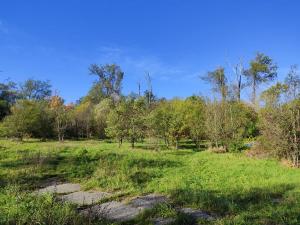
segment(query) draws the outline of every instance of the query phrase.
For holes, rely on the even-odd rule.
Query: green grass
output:
[[[10,214],[10,219],[24,214],[24,220],[26,221],[26,212],[33,212],[35,209],[40,216],[36,219],[43,224],[77,224],[69,221],[80,221],[71,205],[58,204],[49,198],[48,199],[36,200],[27,193],[54,179],[62,181],[79,182],[87,189],[97,189],[116,193],[117,198],[125,199],[137,195],[154,192],[168,195],[172,201],[170,206],[162,206],[142,215],[136,223],[147,224],[150,217],[161,216],[174,216],[173,206],[184,206],[198,208],[217,215],[218,219],[211,224],[300,224],[300,170],[285,167],[275,160],[261,160],[248,158],[242,154],[217,154],[206,151],[197,152],[192,149],[168,150],[157,151],[149,149],[146,144],[138,144],[136,149],[131,149],[127,143],[120,150],[116,144],[96,141],[66,141],[65,143],[28,141],[22,143],[4,140],[0,140],[0,217],[0,222],[6,225]],[[57,223],[49,223],[41,214],[43,209],[54,212],[48,217],[55,218],[61,218],[63,222]],[[189,224],[188,219],[181,215],[176,215],[178,224]],[[42,205],[41,210],[36,209],[35,205]],[[18,224],[24,224],[21,219]],[[11,224],[18,223],[14,220]],[[206,221],[201,221],[206,225]]]

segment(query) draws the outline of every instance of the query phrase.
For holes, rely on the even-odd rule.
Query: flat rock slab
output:
[[[111,196],[111,194],[104,192],[88,192],[81,191],[77,192],[74,192],[60,197],[61,200],[69,202],[80,205],[80,206],[87,205],[91,205],[96,203],[103,199],[107,198]]]
[[[49,186],[38,190],[37,193],[40,194],[48,193],[59,194],[65,194],[80,191],[80,187],[81,188],[79,184],[69,183],[63,183],[65,184],[53,185]]]
[[[141,196],[131,200],[129,203],[132,206],[138,208],[142,210],[154,208],[153,207],[158,204],[165,203],[167,202],[167,198],[165,196],[154,194],[148,194],[150,195]]]
[[[104,203],[99,205],[96,205],[88,209],[83,210],[82,213],[83,215],[101,218],[105,218],[109,220],[117,221],[121,222],[128,221],[133,219],[142,211],[137,208],[131,206],[124,203],[119,202],[115,201],[111,201],[111,202]]]
[[[210,220],[210,221],[215,219],[214,217],[203,211],[190,208],[183,208],[179,210],[179,211],[192,217],[196,219],[197,221],[197,219],[201,219]]]
[[[175,219],[173,218],[157,218],[153,220],[153,224],[156,225],[167,225],[175,222]]]

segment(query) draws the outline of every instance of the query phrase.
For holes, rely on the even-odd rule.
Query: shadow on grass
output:
[[[58,152],[42,152],[18,151],[18,157],[14,160],[1,162],[0,167],[8,169],[13,169],[14,173],[10,176],[10,172],[8,172],[5,180],[3,177],[4,183],[13,183],[20,184],[31,187],[37,187],[51,179],[55,178],[60,181],[64,181],[70,178],[80,178],[87,177],[91,176],[96,169],[99,161],[100,157],[99,155],[95,155],[89,154],[87,150],[84,149],[76,153],[64,154],[67,150],[65,149]],[[112,156],[106,156],[109,158]]]
[[[110,171],[112,176],[119,172],[124,172],[124,166],[127,168],[137,167],[141,171],[128,175],[128,180],[132,182],[135,187],[143,187],[154,178],[158,178],[160,175],[155,172],[143,171],[143,168],[158,168],[160,169],[180,166],[182,163],[164,159],[142,159],[129,158],[122,154],[114,153],[100,153],[94,154],[93,152],[82,149],[73,153],[63,147],[62,151],[48,152],[33,152],[29,150],[19,151],[17,159],[1,163],[0,168],[12,169],[17,172],[12,177],[2,180],[6,182],[11,183],[21,184],[30,188],[39,186],[55,178],[59,181],[66,181],[73,178],[80,179],[89,179],[99,167],[106,168],[109,176]]]
[[[187,141],[182,141],[179,143],[179,147],[177,150],[177,151],[184,150],[191,150],[196,152],[203,151],[207,149],[207,145],[203,143],[202,143],[197,146],[194,141],[189,140],[185,140]],[[175,150],[175,147],[172,145],[171,144],[168,148],[165,144],[138,144],[135,146],[139,149],[146,150],[160,151],[169,150]]]
[[[193,151],[189,151],[185,150],[185,151],[178,150],[176,151],[168,152],[167,154],[178,156],[191,155],[195,154],[197,152]]]
[[[135,186],[139,188],[144,188],[147,184],[149,182],[153,179],[161,177],[162,176],[155,173],[146,172],[142,171],[139,171],[129,176],[130,180],[134,185]]]
[[[226,221],[230,224],[299,224],[300,220],[299,212],[300,208],[299,202],[300,200],[300,194],[292,191],[296,188],[294,185],[284,184],[280,185],[277,185],[266,188],[253,188],[248,191],[233,191],[225,194],[214,191],[195,189],[179,189],[172,191],[171,198],[175,205],[184,206],[192,206],[219,215],[221,220]]]
[[[160,151],[166,150],[170,150],[169,149],[166,145],[160,144],[138,144],[137,143],[136,148],[144,150]]]
[[[1,188],[7,185],[7,179],[4,178],[4,176],[0,175],[0,188]]]
[[[149,167],[154,168],[163,168],[176,167],[181,165],[183,165],[179,162],[163,159],[146,159],[143,158],[139,159],[131,159],[128,164],[129,164],[129,167],[133,167],[135,166],[142,169],[143,168]]]
[[[8,161],[1,162],[0,167],[5,168],[16,168],[28,166],[32,166],[45,165],[45,164],[50,165],[57,165],[62,161],[66,158],[65,157],[61,155],[56,153],[52,153],[48,152],[48,153],[37,152],[33,152],[28,149],[24,149],[26,150],[21,150],[17,152],[18,156],[17,159]]]
[[[190,140],[185,140],[187,141],[181,141],[179,145],[180,149],[186,149],[191,150],[196,152],[203,151],[207,149],[207,144],[201,143],[197,145],[196,144],[194,141]]]

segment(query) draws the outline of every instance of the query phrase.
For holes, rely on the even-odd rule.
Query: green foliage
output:
[[[36,100],[40,100],[45,99],[50,97],[52,92],[51,90],[51,86],[49,81],[45,81],[30,79],[29,79],[20,85],[20,87],[19,94],[22,99]]]
[[[298,99],[283,104],[267,105],[260,110],[260,123],[259,123],[262,136],[261,140],[261,145],[266,149],[279,158],[284,158],[292,161],[294,166],[298,167],[299,165],[300,152],[299,145],[300,135],[299,131],[300,127],[300,103]]]
[[[265,55],[262,53],[257,53],[255,59],[250,62],[250,68],[244,71],[244,75],[247,77],[249,82],[252,87],[252,103],[256,105],[256,95],[257,87],[262,83],[263,83],[274,80],[276,78],[277,74],[277,66],[269,56]]]
[[[261,98],[264,102],[267,108],[268,107],[276,107],[280,102],[282,95],[288,91],[288,86],[284,84],[277,82],[276,84],[272,86],[268,89],[263,92],[262,91]]]
[[[206,76],[205,76],[201,78],[209,82],[213,85],[213,89],[215,92],[219,92],[222,98],[222,100],[225,100],[228,93],[227,79],[225,75],[225,69],[222,67],[220,67],[215,70],[211,72],[208,72]]]
[[[199,97],[195,96],[186,99],[184,105],[184,124],[186,127],[188,133],[188,137],[193,140],[197,147],[198,149],[200,146],[200,142],[206,138],[205,125],[205,103],[203,99]]]
[[[108,116],[113,108],[113,101],[107,98],[105,99],[103,99],[99,104],[95,105],[94,110],[94,115],[95,127],[96,135],[101,138],[105,138],[106,137],[105,132],[106,127],[107,129],[107,124]]]
[[[88,94],[79,101],[89,101],[93,103],[93,104],[97,104],[101,102],[101,100],[105,98],[105,94],[103,92],[103,88],[101,82],[98,81],[94,82],[92,86],[88,92]]]
[[[151,134],[159,138],[163,138],[168,147],[170,142],[174,145],[176,149],[179,147],[179,143],[180,139],[188,135],[188,128],[185,123],[185,116],[186,118],[185,112],[186,108],[185,105],[185,101],[178,99],[174,99],[170,101],[164,101],[160,102],[157,106],[151,113],[148,118],[148,125],[150,129]]]
[[[163,139],[165,143],[168,147],[169,141],[170,133],[169,129],[171,125],[172,116],[172,112],[170,108],[170,104],[165,101],[163,101],[158,104],[154,110],[152,110],[148,116],[147,123],[150,135],[159,138]]]
[[[254,134],[255,128],[253,127],[257,120],[257,115],[253,108],[241,102],[218,102],[208,102],[206,106],[206,126],[207,136],[213,146],[217,147],[221,146],[228,150],[229,146],[235,143],[239,142],[243,140],[243,138],[250,137]]]
[[[187,135],[187,132],[184,119],[185,113],[184,115],[185,106],[184,101],[177,99],[175,99],[170,102],[170,108],[172,117],[171,118],[169,130],[170,136],[170,138],[176,149],[180,148],[179,147],[179,140]]]
[[[106,132],[107,136],[118,139],[121,146],[123,139],[128,139],[131,143],[133,148],[136,141],[143,139],[145,132],[145,110],[146,110],[145,106],[145,102],[143,99],[139,99],[127,98],[119,102],[116,106],[110,113],[108,117]]]
[[[235,152],[240,152],[246,149],[247,149],[243,141],[241,140],[236,140],[229,143],[228,151],[230,152],[237,153]]]
[[[64,140],[64,138],[66,130],[67,129],[70,122],[72,109],[73,108],[72,105],[68,106],[64,105],[64,101],[60,96],[56,95],[57,96],[52,96],[52,97],[49,104],[51,112],[54,117],[55,120],[54,125],[54,129],[58,137],[59,142]]]
[[[39,101],[24,100],[20,100],[11,108],[12,114],[6,117],[3,122],[2,127],[3,135],[5,136],[14,137],[22,139],[26,136],[32,136],[45,138],[51,136],[51,130],[52,118],[48,107],[47,106],[47,102]]]
[[[107,65],[100,66],[96,64],[92,64],[89,69],[90,73],[99,77],[99,84],[97,84],[97,88],[101,88],[102,89],[101,93],[103,93],[105,97],[113,97],[120,96],[121,92],[121,86],[124,74],[119,66],[115,64],[105,64]]]
[[[94,121],[94,107],[92,103],[88,101],[83,101],[72,110],[72,114],[73,126],[76,127],[76,131],[77,137],[84,137],[88,138],[92,137],[92,133],[94,126],[95,122]]]
[[[0,83],[0,120],[1,120],[10,113],[10,109],[11,107],[15,102],[18,97],[18,93],[16,88],[16,84],[13,82],[9,82],[7,83]]]
[[[300,102],[297,96],[299,89],[299,75],[296,70],[296,67],[292,67],[285,80],[285,84],[279,83],[279,82],[263,92],[261,97],[264,102],[264,107],[260,111],[260,123],[259,123],[262,136],[259,143],[264,147],[265,150],[269,150],[272,154],[279,158],[289,159],[297,168],[300,164],[299,162],[300,156],[300,149],[299,145],[300,137]]]

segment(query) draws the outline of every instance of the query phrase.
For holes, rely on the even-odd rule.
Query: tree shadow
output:
[[[139,188],[144,188],[148,182],[150,182],[152,179],[161,177],[162,176],[155,173],[151,173],[142,171],[138,171],[131,175],[130,176],[129,178],[134,185],[135,186]]]
[[[194,151],[190,151],[184,150],[186,151],[181,150],[177,150],[177,151],[168,152],[167,154],[178,156],[191,155],[197,153]]]
[[[18,156],[17,159],[1,162],[0,167],[5,168],[16,168],[29,166],[50,165],[57,165],[67,157],[61,155],[61,151],[60,154],[47,152],[46,153],[42,152],[33,152],[28,149],[24,149],[26,150],[20,150],[17,152]]]
[[[138,144],[137,143],[136,148],[144,150],[159,151],[171,150],[165,145],[163,144]]]
[[[196,152],[203,151],[207,149],[207,144],[201,143],[197,145],[196,144],[194,141],[190,140],[184,140],[186,141],[181,141],[179,144],[180,149],[184,149],[191,150]]]
[[[173,190],[170,197],[175,205],[181,206],[193,206],[205,211],[209,212],[213,215],[217,215],[217,218],[235,225],[235,221],[240,224],[299,224],[300,220],[299,210],[300,208],[299,204],[300,194],[296,194],[293,198],[288,194],[293,192],[296,186],[291,184],[281,184],[263,188],[252,188],[247,191],[238,191],[232,190],[228,193],[224,193],[208,190],[186,188]]]
[[[56,178],[56,179],[61,181],[67,180],[70,178],[87,178],[91,176],[97,168],[100,158],[108,158],[111,160],[117,158],[113,155],[100,156],[99,154],[90,154],[87,150],[83,149],[76,154],[70,155],[64,154],[65,150],[57,152],[40,152],[20,151],[19,156],[16,160],[5,161],[0,163],[0,168],[12,169],[16,171],[13,176],[5,178],[4,181],[7,183],[13,183],[20,184],[31,187],[36,187],[43,183],[47,182],[50,179]]]
[[[5,187],[7,184],[7,179],[4,179],[6,178],[2,175],[0,175],[0,188]]]
[[[131,159],[129,163],[129,167],[137,167],[142,169],[143,168],[151,167],[152,168],[163,168],[176,167],[182,165],[182,163],[175,161],[168,160],[164,159],[147,159],[141,158],[143,159]]]

